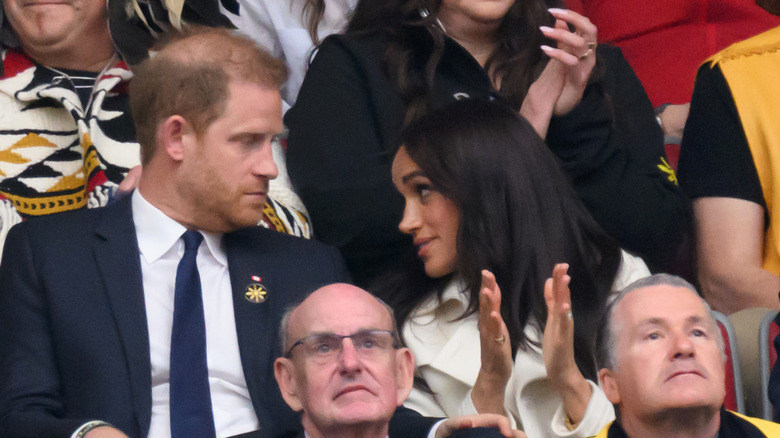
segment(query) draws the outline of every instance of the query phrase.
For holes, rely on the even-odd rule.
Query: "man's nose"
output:
[[[360,360],[358,355],[358,351],[351,338],[344,338],[342,341],[342,348],[340,358],[340,362],[343,372],[354,372],[360,369]]]
[[[673,343],[674,352],[673,357],[678,358],[693,357],[695,350],[694,344],[687,333],[681,333],[674,335]]]
[[[275,179],[278,175],[278,169],[273,157],[273,143],[270,141],[260,149],[253,158],[253,172],[255,175],[264,177],[269,179]]]

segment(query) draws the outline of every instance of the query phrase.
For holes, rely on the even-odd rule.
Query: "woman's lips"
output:
[[[414,244],[417,249],[417,254],[419,258],[425,258],[428,254],[428,249],[431,239],[415,239]]]

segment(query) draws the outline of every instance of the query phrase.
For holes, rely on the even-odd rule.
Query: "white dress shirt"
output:
[[[170,438],[169,388],[170,346],[172,329],[176,270],[184,251],[182,236],[186,228],[163,213],[143,198],[137,189],[132,196],[132,210],[139,247],[150,347],[152,382],[152,411],[149,438]],[[260,429],[259,423],[253,408],[242,367],[237,338],[231,286],[225,252],[220,234],[202,232],[205,241],[198,249],[197,262],[201,282],[205,321],[209,383],[217,437],[227,437]]]

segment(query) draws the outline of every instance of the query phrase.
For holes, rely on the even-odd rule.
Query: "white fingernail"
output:
[[[551,47],[546,45],[541,45],[540,47],[543,51],[548,52],[555,50]]]
[[[565,15],[567,12],[567,10],[558,8],[549,8],[548,11],[549,12],[553,14],[558,14]]]
[[[547,26],[540,26],[539,28],[542,32],[547,33],[552,31],[553,29]]]

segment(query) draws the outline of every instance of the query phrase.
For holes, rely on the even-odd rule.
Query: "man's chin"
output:
[[[678,418],[695,418],[705,414],[710,414],[719,411],[722,404],[711,398],[705,398],[700,396],[696,396],[681,396],[676,398],[663,409],[658,412],[658,417],[665,417],[672,416]]]
[[[364,431],[364,435],[373,435],[378,431],[383,431],[386,435],[389,422],[392,412],[388,414],[380,414],[374,409],[369,408],[365,406],[346,406],[331,414],[326,418],[321,418],[315,422],[313,418],[308,418],[304,415],[303,425],[307,430],[314,426],[323,436],[338,436],[347,435],[348,430],[352,436],[355,432]]]
[[[249,209],[245,209],[240,216],[236,217],[235,216],[234,225],[236,229],[262,225],[263,217],[263,204],[258,208]]]
[[[334,415],[334,421],[343,424],[354,424],[368,423],[366,424],[388,421],[392,414],[394,409],[387,412],[374,403],[358,400],[355,400],[344,403],[340,403]]]
[[[670,388],[666,392],[666,399],[669,400],[668,406],[680,409],[701,409],[712,408],[719,409],[725,397],[725,391],[719,391],[708,382],[700,378],[697,379],[691,378],[692,381],[680,382],[685,384],[680,384]]]

